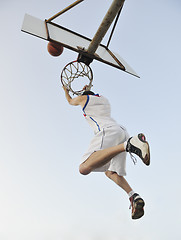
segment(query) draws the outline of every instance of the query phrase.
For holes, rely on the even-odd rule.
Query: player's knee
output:
[[[110,171],[106,171],[105,174],[109,179],[110,177]]]
[[[108,178],[111,178],[112,176],[115,172],[110,171],[106,171],[105,174]]]
[[[79,167],[79,170],[80,174],[84,175],[88,175],[91,171],[90,168],[87,167],[83,164],[82,163]]]

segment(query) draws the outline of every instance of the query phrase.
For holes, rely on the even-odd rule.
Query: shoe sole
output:
[[[143,161],[148,167],[150,164],[150,150],[148,142],[146,142],[146,143],[148,147],[148,152],[145,157]]]
[[[143,159],[142,155],[141,158],[144,164],[148,166],[150,165],[150,150],[148,142],[146,140],[146,136],[145,138],[144,134],[141,133],[139,134],[138,135],[139,140],[146,144],[147,144],[147,153],[145,157]]]
[[[141,218],[144,214],[144,208],[143,208],[145,204],[143,200],[141,199],[137,201],[136,201],[134,205],[134,209],[135,209],[133,214],[132,215],[132,219],[137,219]]]

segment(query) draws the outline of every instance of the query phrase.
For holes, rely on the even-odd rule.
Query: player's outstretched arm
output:
[[[64,85],[63,88],[65,92],[65,96],[67,100],[70,105],[78,106],[79,105],[84,106],[85,103],[87,98],[86,96],[80,96],[73,98],[69,95],[69,91],[68,90]]]

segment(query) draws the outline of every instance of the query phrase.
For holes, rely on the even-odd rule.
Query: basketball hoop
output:
[[[62,71],[61,76],[61,82],[64,87],[65,85],[67,89],[74,94],[79,95],[81,95],[82,94],[84,90],[83,89],[84,85],[87,85],[86,90],[90,90],[92,86],[93,77],[93,73],[91,68],[84,63],[80,62],[76,60],[67,64]],[[73,90],[72,85],[73,81],[80,77],[86,79],[86,82],[88,79],[88,84],[83,83],[82,90]]]

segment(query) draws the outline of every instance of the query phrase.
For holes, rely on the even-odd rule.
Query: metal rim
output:
[[[89,66],[84,63],[80,62],[76,60],[69,63],[64,67],[61,73],[61,81],[62,85],[67,87],[68,90],[74,94],[79,95],[81,95],[82,94],[84,90],[76,90],[76,91],[72,89],[72,82],[76,79],[80,77],[87,77],[89,81],[88,87],[85,89],[90,90],[92,86],[93,77],[93,73],[92,70]]]

